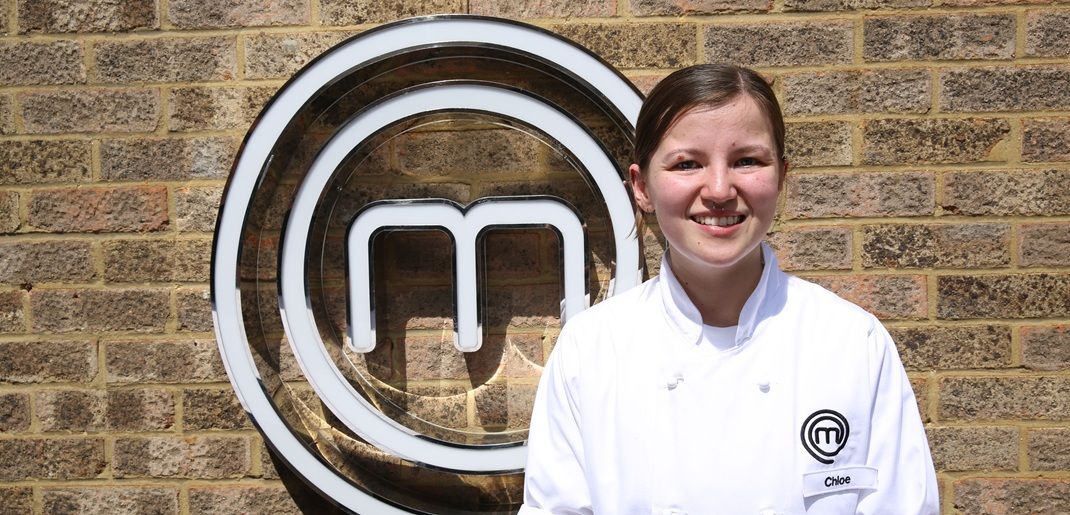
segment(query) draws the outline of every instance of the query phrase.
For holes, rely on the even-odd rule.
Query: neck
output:
[[[759,283],[762,273],[762,251],[760,246],[731,267],[703,267],[681,260],[674,260],[673,255],[669,253],[669,262],[674,274],[686,293],[701,315],[704,324],[720,327],[738,325],[740,315],[746,302]]]

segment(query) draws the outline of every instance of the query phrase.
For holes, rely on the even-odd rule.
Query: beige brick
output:
[[[176,478],[209,479],[238,478],[248,474],[250,467],[250,449],[248,437],[208,436],[162,437],[122,437],[116,439],[113,464],[115,478]]]
[[[233,513],[251,513],[292,514],[297,515],[303,512],[295,503],[294,499],[284,486],[231,486],[225,487],[199,486],[190,488],[189,493],[191,512],[207,515],[225,515]]]
[[[39,184],[44,183],[85,182],[91,179],[91,144],[87,141],[54,141],[31,140],[27,141],[0,141],[0,184]]]
[[[167,190],[160,186],[131,186],[125,187],[34,190],[29,196],[28,223],[39,231],[60,232],[144,232],[163,230],[168,226]]]
[[[1041,370],[1059,370],[1070,368],[1070,326],[1064,325],[1056,325],[1052,326],[1026,326],[1021,328],[1020,337],[1022,345],[1023,365],[1027,368]]]
[[[1070,197],[1066,193],[1070,188],[1070,170],[1023,170],[1019,171],[995,171],[955,172],[944,175],[945,190],[942,205],[945,212],[952,214],[1010,216],[1018,215],[1027,216],[1033,215],[1052,216],[1070,214]]]
[[[135,40],[105,41],[97,43],[94,49],[97,80],[106,83],[220,81],[234,79],[236,71],[236,48],[234,38],[216,37],[139,39]]]
[[[838,227],[806,227],[774,233],[768,240],[775,250],[781,267],[786,270],[819,270],[850,269],[852,265],[852,234],[850,228]]]
[[[786,188],[786,201],[783,215],[787,218],[799,218],[920,216],[931,215],[935,209],[934,177],[932,173],[916,172],[897,173],[856,173],[788,174]]]
[[[19,230],[21,222],[18,210],[19,199],[20,195],[15,191],[4,191],[0,190],[0,234],[5,233],[13,233]]]
[[[350,25],[388,22],[410,17],[437,14],[466,12],[465,3],[461,0],[413,0],[402,2],[353,2],[345,0],[320,0],[322,23],[326,25]]]
[[[157,2],[153,0],[126,0],[119,2],[111,0],[83,0],[75,2],[67,0],[36,0],[18,3],[18,19],[20,32],[68,33],[73,32],[123,32],[144,29],[155,29],[159,27],[159,21],[156,9]]]
[[[1019,235],[1019,261],[1022,266],[1070,266],[1070,223],[1048,223],[1044,224],[1028,224],[1020,226]]]
[[[215,228],[217,212],[219,208],[223,189],[219,187],[185,187],[175,190],[176,228],[182,232],[214,232]]]
[[[239,429],[244,429],[252,427],[247,416],[234,391],[229,388],[197,389],[186,389],[183,393],[184,430]]]
[[[31,293],[31,300],[34,316],[32,325],[34,332],[113,331],[162,332],[169,315],[168,291],[160,289],[134,289],[100,290],[66,289],[48,290],[34,289]]]
[[[55,439],[8,439],[0,440],[0,481],[23,481],[33,479],[93,479],[104,471],[106,464],[104,453],[104,440],[97,438],[59,438]]]
[[[1010,139],[1011,125],[1005,120],[972,118],[968,119],[882,119],[866,121],[863,125],[862,159],[865,164],[884,165],[922,163],[961,163],[1006,160],[998,151],[1000,143],[1006,144]]]
[[[536,18],[557,18],[608,17],[616,15],[616,0],[520,0],[509,2],[503,2],[492,0],[469,0],[468,5],[468,12],[472,14],[513,19]],[[639,14],[633,8],[633,13]]]
[[[1025,274],[1023,275],[939,276],[937,280],[937,312],[939,317],[945,319],[990,318],[1027,318],[1063,316],[1070,311],[1070,274]]]
[[[227,381],[226,373],[215,342],[210,339],[200,340],[158,341],[111,341],[105,342],[107,381],[119,383],[184,383],[223,382]]]
[[[31,487],[0,487],[0,506],[3,506],[5,515],[29,515],[33,514],[33,491]],[[4,19],[1,15],[0,19]]]
[[[990,67],[947,70],[940,74],[941,88],[940,106],[942,110],[949,112],[1034,111],[1051,110],[1067,110],[1070,106],[1070,66],[1030,66],[1026,67]]]
[[[948,14],[942,15],[908,16],[875,16],[865,18],[863,28],[864,39],[863,48],[864,59],[868,61],[918,60],[927,59],[1011,59],[1014,55],[1015,33],[1015,16],[1011,14]]]
[[[784,4],[784,11],[832,12],[839,11],[851,11],[863,9],[883,9],[927,7],[933,5],[933,0],[786,0]]]
[[[165,430],[173,427],[175,418],[175,402],[172,392],[160,389],[134,389],[130,390],[46,390],[37,392],[35,400],[38,418],[44,431],[61,431],[94,432],[109,430],[128,431],[142,431]]]
[[[111,282],[202,282],[209,280],[211,260],[212,241],[207,239],[191,240],[124,240],[108,241],[103,243],[105,271],[105,279]]]
[[[208,332],[213,330],[212,309],[209,291],[205,289],[182,289],[177,291],[178,329],[181,331]]]
[[[705,58],[707,62],[732,62],[747,66],[802,66],[848,64],[852,61],[853,30],[851,22],[831,21],[807,22],[714,25],[706,28]]]
[[[476,390],[474,397],[477,424],[484,427],[493,428],[500,427],[510,429],[528,428],[530,421],[531,411],[533,407],[536,386],[528,384],[486,384]]]
[[[26,132],[33,134],[122,132],[151,132],[158,126],[160,115],[160,99],[157,91],[142,89],[91,89],[87,90],[68,90],[52,92],[25,93],[18,96]]]
[[[988,268],[1009,266],[1010,260],[1010,225],[986,223],[982,224],[935,224],[917,225],[897,224],[864,226],[862,230],[862,264],[867,268]]]
[[[177,488],[162,486],[108,486],[104,487],[52,487],[42,489],[43,507],[45,513],[77,513],[87,515],[131,515],[140,514],[177,515],[179,511],[179,492]]]
[[[168,18],[177,27],[187,29],[199,29],[237,27],[295,25],[308,24],[310,11],[309,0],[255,0],[251,1],[235,0],[171,0],[168,4]]]
[[[1051,514],[1070,512],[1070,480],[1062,479],[1015,479],[993,478],[958,479],[953,483],[954,493],[953,506],[965,515],[990,514],[1040,513]]]
[[[1070,406],[1064,401],[1070,393],[1070,378],[1064,377],[960,377],[956,378],[945,378],[940,381],[939,410],[941,418],[952,420],[984,420],[1011,419],[1020,421],[1031,420],[1064,420],[1070,417]]]
[[[423,176],[457,175],[462,176],[480,176],[488,173],[529,172],[537,171],[541,142],[520,131],[507,129],[490,130],[426,132],[399,137],[397,152],[398,165],[402,173]]]
[[[356,34],[351,31],[335,31],[291,34],[282,33],[260,34],[244,38],[245,58],[245,78],[250,79],[259,79],[280,78],[287,79],[314,58],[336,44]],[[321,11],[321,17],[325,23],[329,23],[330,10]],[[381,5],[379,4],[362,4],[366,5]],[[346,5],[355,5],[347,2]]]
[[[241,141],[233,137],[204,137],[200,138],[159,138],[104,141],[101,145],[101,175],[104,180],[123,181],[145,181],[208,179],[221,179],[226,178]]]
[[[896,343],[904,365],[909,370],[938,370],[1004,368],[1009,367],[1012,359],[1011,342],[1011,331],[1007,326],[997,325],[982,325],[978,326],[941,326],[902,328],[890,328],[889,332]]]
[[[1039,57],[1070,57],[1070,11],[1062,10],[1035,10],[1027,13],[1025,55]]]
[[[169,129],[173,131],[206,130],[248,129],[255,118],[277,89],[270,86],[256,87],[187,87],[175,88],[171,90],[169,105]]]
[[[978,470],[1016,470],[1018,458],[1018,428],[1006,426],[995,427],[930,427],[926,431],[934,463],[937,470],[945,472],[956,472]]]
[[[540,258],[541,253],[551,249],[545,249],[540,234],[556,241],[556,234],[546,229],[514,230],[497,229],[484,233],[484,257],[488,284],[504,280],[538,277],[544,261]],[[560,266],[544,272],[555,273]],[[556,243],[553,247],[554,251],[558,248]]]
[[[89,242],[79,241],[46,240],[11,243],[0,243],[0,282],[14,284],[30,284],[38,282],[64,281],[69,282],[87,282],[97,278],[91,257],[91,247]]]
[[[484,327],[535,328],[558,327],[560,323],[560,297],[558,284],[539,284],[520,288],[509,286],[497,288],[488,288]]]
[[[796,122],[787,124],[786,133],[785,150],[789,163],[794,167],[835,166],[850,165],[852,161],[852,147],[851,122]]]
[[[927,311],[925,276],[907,275],[838,275],[836,276],[812,276],[808,279],[828,289],[847,300],[856,304],[883,320],[900,319],[916,319],[925,318]]]
[[[26,314],[23,306],[26,295],[21,291],[0,291],[0,333],[20,333],[26,331]]]
[[[469,379],[467,354],[457,352],[452,343],[453,332],[443,332],[441,336],[408,336],[403,338],[399,337],[394,339],[394,345],[401,346],[405,361],[405,378],[415,381],[428,380]]]
[[[16,132],[16,128],[14,120],[14,109],[11,95],[0,95],[0,135],[14,134]]]
[[[769,12],[772,8],[772,2],[768,0],[747,0],[736,2],[724,0],[699,0],[682,2],[677,0],[628,0],[633,16],[683,16],[749,12]]]
[[[1028,448],[1030,470],[1059,471],[1070,470],[1070,428],[1062,427],[1053,427],[1049,428],[1034,428],[1029,431]]]
[[[1030,118],[1023,121],[1022,161],[1035,162],[1054,161],[1063,162],[1070,161],[1070,118],[1062,118],[1036,119]]]
[[[0,395],[0,433],[25,432],[29,427],[31,415],[30,414],[30,404],[29,395],[25,393],[5,393]],[[0,494],[0,499],[2,499],[2,494]]]
[[[676,68],[694,64],[696,52],[696,26],[688,23],[593,23],[589,24],[571,24],[550,26],[551,30],[588,48],[616,67],[621,68]]]
[[[93,380],[97,373],[97,347],[92,341],[31,341],[29,342],[0,342],[0,355],[5,356],[0,362],[0,381],[11,383],[29,383],[78,382],[85,383]]]
[[[1049,4],[1060,0],[941,0],[942,5],[958,7],[980,7],[985,6],[1008,5],[1046,4]]]
[[[806,73],[786,75],[778,79],[784,89],[783,108],[786,115],[854,114],[859,113],[926,113],[930,108],[931,89],[929,73],[923,70],[866,70],[862,71],[842,71]]]
[[[78,84],[86,82],[86,71],[83,61],[83,45],[76,41],[61,40],[46,42],[24,41],[11,41],[0,43],[0,84],[7,86],[21,86],[59,84]]]

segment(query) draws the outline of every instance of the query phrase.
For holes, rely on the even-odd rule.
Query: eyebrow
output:
[[[765,145],[746,145],[741,147],[734,149],[735,152],[743,153],[760,152],[766,152],[773,155],[773,150],[769,147]]]

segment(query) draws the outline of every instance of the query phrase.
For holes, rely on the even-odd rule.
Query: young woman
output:
[[[642,211],[654,214],[668,245],[659,276],[630,291],[611,298],[574,317],[563,330],[543,374],[531,422],[524,506],[519,513],[676,514],[913,514],[938,512],[936,479],[916,401],[891,338],[874,316],[816,285],[783,273],[763,240],[772,223],[788,165],[784,157],[784,122],[770,86],[753,71],[728,65],[701,65],[674,72],[652,90],[639,115],[631,182],[636,202]]]

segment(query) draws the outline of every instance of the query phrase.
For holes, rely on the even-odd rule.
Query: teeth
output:
[[[695,217],[694,221],[704,225],[714,225],[723,227],[738,224],[742,218],[741,214],[732,216],[722,217]]]

